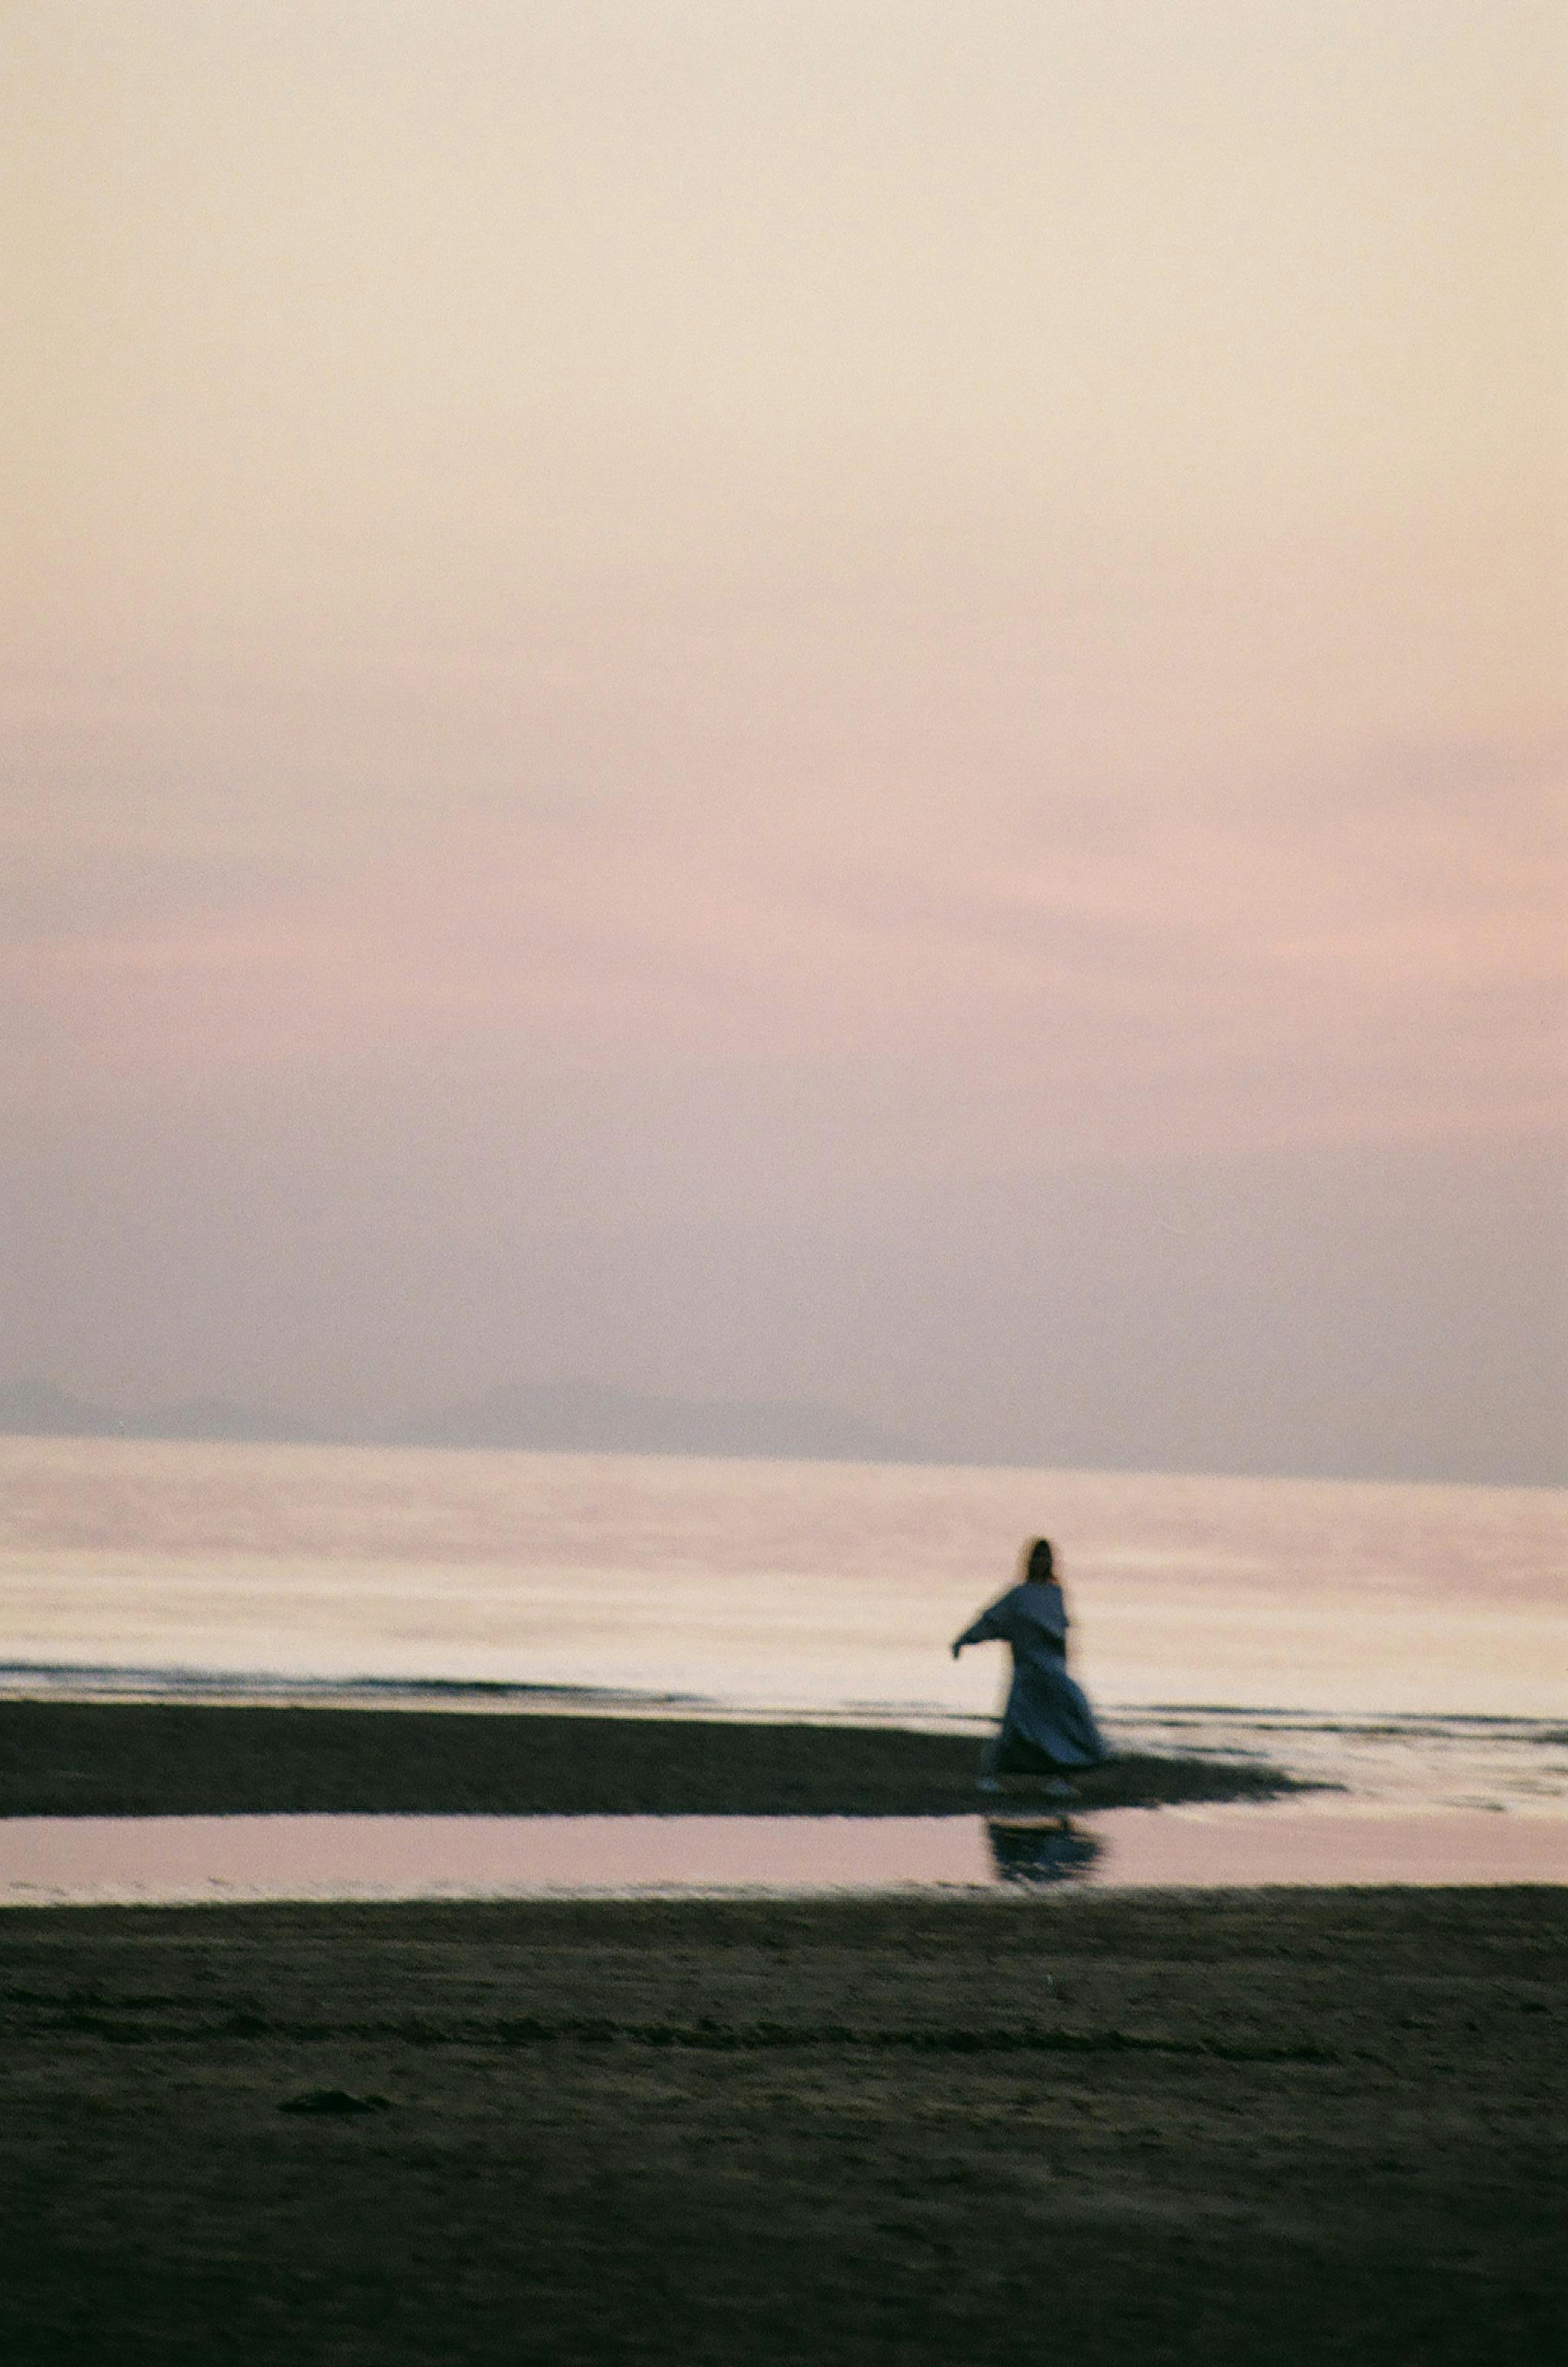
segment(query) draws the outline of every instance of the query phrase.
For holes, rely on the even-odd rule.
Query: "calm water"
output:
[[[1486,1885],[1568,1881],[1568,1818],[1291,1806],[1104,1811],[1071,1822],[1002,1823],[974,1818],[233,1817],[132,1819],[16,1819],[0,1821],[0,1906],[617,1896],[807,1895],[874,1889],[976,1890],[1420,1884]]]
[[[1019,1539],[1042,1530],[1058,1540],[1074,1614],[1077,1669],[1122,1743],[1235,1750],[1348,1784],[1358,1800],[1555,1811],[1568,1806],[1568,1497],[1561,1492],[952,1468],[109,1442],[0,1440],[0,1660],[9,1690],[440,1701],[505,1708],[520,1698],[635,1714],[678,1704],[710,1715],[815,1715],[977,1727],[994,1709],[1002,1672],[996,1651],[947,1659],[947,1639],[1009,1580]],[[470,1684],[527,1691],[470,1695]]]

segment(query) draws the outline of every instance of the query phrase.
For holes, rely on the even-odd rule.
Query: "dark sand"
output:
[[[1568,2262],[1562,2239],[1568,2122],[1568,1889],[1080,1897],[10,1911],[0,1917],[0,2356],[111,2367],[446,2367],[446,2362],[874,2362],[874,2367],[1345,2363],[1366,2367],[1496,2367],[1568,2357]]]
[[[856,1899],[9,1910],[0,1915],[0,2355],[22,2367],[408,2367],[867,2361],[871,2367],[1494,2367],[1567,2357],[1568,1888]],[[351,1810],[937,1813],[974,1808],[975,1745],[943,1736],[531,1716],[21,1704],[0,1707],[0,1805],[10,1814]],[[1234,1795],[1234,1772],[1168,1761],[1109,1770],[1100,1799]]]
[[[974,1813],[979,1744],[964,1736],[795,1724],[741,1725],[688,1720],[259,1706],[15,1702],[0,1704],[0,1816],[217,1815],[243,1813],[909,1815]],[[1188,1758],[1124,1758],[1077,1779],[1085,1806],[1149,1806],[1179,1800],[1263,1798],[1301,1788],[1273,1770]]]

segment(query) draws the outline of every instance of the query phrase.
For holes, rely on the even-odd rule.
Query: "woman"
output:
[[[1110,1756],[1083,1691],[1068,1674],[1066,1666],[1067,1617],[1048,1541],[1032,1540],[1021,1557],[1022,1579],[956,1639],[951,1648],[954,1659],[967,1645],[996,1639],[1008,1641],[1012,1650],[1013,1675],[1000,1728],[983,1754],[980,1789],[999,1790],[998,1776],[1009,1773],[1045,1775],[1056,1779],[1055,1788],[1066,1790],[1063,1771],[1100,1763]]]

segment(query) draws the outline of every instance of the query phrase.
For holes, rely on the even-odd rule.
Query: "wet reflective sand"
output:
[[[1224,1806],[1109,1811],[1066,1819],[1020,1814],[994,1818],[500,1817],[300,1816],[141,1818],[14,1818],[0,1823],[0,1904],[12,1905],[401,1899],[659,1894],[788,1894],[1063,1886],[1100,1889],[1285,1886],[1568,1884],[1568,1819],[1471,1811],[1414,1813],[1369,1807]]]

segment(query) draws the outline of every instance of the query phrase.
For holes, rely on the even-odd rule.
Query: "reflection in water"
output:
[[[141,1818],[0,1818],[0,1923],[6,1908],[54,1905],[618,1896],[807,1895],[924,1889],[1062,1897],[1078,1890],[1300,1885],[1568,1883],[1568,1818],[1464,1811],[1414,1813],[1364,1808],[1222,1804],[1208,1807],[1094,1811],[1073,1822],[1039,1814],[910,1818],[259,1816]]]
[[[1088,1877],[1101,1853],[1104,1843],[1091,1834],[1075,1829],[1066,1816],[1047,1822],[1013,1822],[987,1820],[987,1831],[997,1878],[1003,1883],[1039,1886]]]

